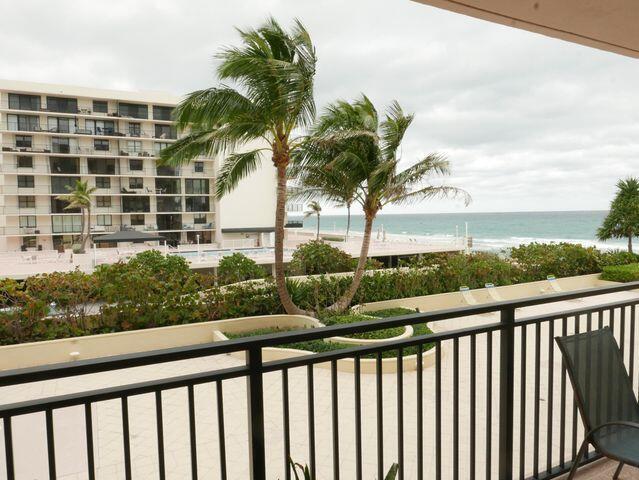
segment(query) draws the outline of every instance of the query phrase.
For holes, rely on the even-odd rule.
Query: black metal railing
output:
[[[574,399],[553,340],[555,336],[609,326],[617,338],[635,388],[639,385],[635,367],[636,313],[639,297],[633,294],[614,301],[589,305],[583,299],[638,289],[639,282],[544,295],[519,300],[506,301],[319,328],[241,338],[225,341],[0,372],[0,388],[16,385],[206,357],[212,368],[205,371],[70,394],[11,403],[0,406],[3,425],[7,479],[19,478],[14,455],[15,417],[36,413],[42,413],[50,479],[56,476],[56,445],[55,411],[71,407],[82,409],[77,421],[84,422],[87,478],[96,478],[97,459],[93,410],[102,402],[116,399],[120,404],[124,476],[130,480],[137,459],[131,445],[136,418],[129,403],[143,396],[155,419],[157,477],[166,478],[166,454],[172,446],[165,441],[169,424],[165,421],[166,409],[164,398],[175,389],[184,389],[190,477],[197,478],[201,463],[214,454],[218,457],[215,478],[291,478],[288,457],[305,462],[319,478],[381,478],[392,460],[400,463],[399,478],[474,479],[543,479],[556,477],[569,469],[583,434]],[[265,348],[429,322],[452,324],[448,331],[270,361],[263,359]],[[210,414],[218,423],[214,435],[198,419],[205,406],[196,402],[196,392],[206,384],[216,393]],[[575,299],[574,308],[552,313],[528,310],[524,317],[519,309]],[[228,436],[247,426],[246,446],[228,458]],[[219,360],[237,352],[246,352],[246,362],[235,365]],[[214,449],[198,442],[198,433],[213,435]],[[233,416],[224,400],[226,388],[233,389]],[[299,422],[300,409],[290,407],[302,398],[306,405],[303,424]],[[415,372],[409,370],[407,352],[412,352]],[[590,451],[583,462],[598,459],[598,453]],[[395,375],[382,373],[390,361]],[[238,378],[247,382],[238,397]],[[246,404],[237,401],[245,393]],[[354,403],[345,408],[344,399]],[[274,454],[281,458],[274,464]]]

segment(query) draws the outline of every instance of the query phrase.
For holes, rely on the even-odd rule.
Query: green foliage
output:
[[[326,325],[340,325],[344,324],[374,320],[376,318],[372,315],[358,314],[350,313],[352,314],[324,316],[320,320]],[[367,339],[383,339],[395,337],[404,334],[404,327],[394,327],[386,329],[347,335],[348,338]]]
[[[636,178],[628,178],[617,183],[617,192],[615,197],[611,203],[610,210],[602,225],[597,232],[597,237],[601,240],[607,240],[611,238],[628,238],[628,251],[632,252],[632,237],[639,235],[639,180]]]
[[[295,275],[311,275],[352,271],[353,269],[353,259],[345,252],[322,241],[317,240],[313,240],[300,245],[293,253],[292,260],[289,266],[290,271]]]
[[[522,272],[521,282],[533,281],[545,279],[549,274],[558,277],[564,277],[596,273],[601,271],[601,252],[593,247],[584,247],[578,244],[564,243],[552,243],[548,244],[533,243],[511,248],[510,256],[514,263]]]
[[[264,278],[266,275],[266,271],[254,261],[241,253],[237,252],[225,257],[220,260],[217,272],[218,276],[218,282],[223,285],[240,282],[248,280]]]
[[[639,280],[639,263],[631,263],[633,264],[617,265],[612,265],[604,267],[600,279],[617,282],[631,282]]]
[[[295,462],[291,459],[289,459],[289,463],[295,477],[295,480],[316,480],[311,474],[310,470],[308,465],[304,465]],[[383,480],[395,480],[400,466],[396,463],[394,463],[389,470]],[[303,475],[300,477],[299,475]]]

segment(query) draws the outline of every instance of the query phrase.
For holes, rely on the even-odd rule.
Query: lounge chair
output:
[[[573,479],[580,462],[590,444],[603,456],[620,462],[614,474],[613,479],[617,479],[625,463],[639,468],[639,405],[634,394],[632,382],[626,370],[620,350],[610,328],[606,327],[598,330],[555,339],[561,352],[572,386],[586,434],[569,474],[568,480]]]
[[[554,275],[547,275],[547,281],[550,287],[551,293],[562,293],[566,291],[560,286],[558,281]],[[579,302],[584,302],[583,298],[575,298],[568,301]],[[548,293],[548,290],[542,289],[542,293]]]
[[[496,289],[494,284],[492,283],[487,283],[486,282],[485,287],[486,288],[488,293],[492,300],[499,302],[504,301],[504,300]]]
[[[462,298],[465,303],[469,305],[478,305],[477,301],[472,294],[468,286],[461,286],[459,290],[462,295]]]

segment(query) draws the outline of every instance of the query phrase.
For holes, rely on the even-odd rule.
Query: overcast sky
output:
[[[618,178],[639,174],[639,61],[458,15],[405,0],[223,0],[175,0],[45,1],[3,1],[0,35],[0,78],[123,89],[164,90],[179,94],[215,84],[213,54],[223,45],[238,43],[234,27],[255,26],[270,14],[285,24],[297,16],[308,27],[316,46],[318,58],[316,97],[318,108],[337,98],[352,98],[364,91],[380,109],[394,98],[417,116],[404,142],[402,159],[407,164],[434,150],[449,155],[454,173],[445,183],[466,188],[475,199],[467,211],[569,210],[607,208]],[[431,202],[400,209],[388,208],[385,213],[402,211],[419,212],[464,211],[461,202]]]

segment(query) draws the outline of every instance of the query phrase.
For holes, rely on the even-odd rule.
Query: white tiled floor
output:
[[[225,355],[39,383],[0,388],[0,404],[49,396],[239,365],[241,361]],[[98,479],[123,478],[123,454],[121,409],[119,400],[93,404],[95,454]],[[186,389],[174,389],[163,394],[166,469],[168,478],[190,478],[190,455]],[[227,461],[229,479],[248,479],[246,400],[245,380],[224,381],[224,397]],[[133,478],[157,478],[157,451],[154,395],[143,395],[129,399]],[[83,409],[76,407],[55,411],[56,455],[58,478],[68,480],[87,479]],[[219,451],[215,388],[211,383],[195,387],[198,470],[201,478],[219,478]],[[14,418],[14,442],[17,478],[27,480],[47,478],[43,414]],[[283,478],[282,387],[280,373],[268,373],[264,380],[266,448],[268,479]],[[330,369],[316,367],[314,371],[316,435],[318,479],[332,478]],[[291,454],[297,462],[308,462],[307,376],[305,368],[295,368],[289,372],[290,402]],[[352,373],[339,372],[340,464],[343,479],[353,478],[355,465],[354,384]],[[460,479],[469,478],[470,467],[470,340],[466,338],[459,341],[459,459]],[[444,479],[452,478],[454,425],[453,350],[450,340],[443,346],[442,379],[442,469]],[[375,375],[362,375],[362,439],[364,479],[376,478],[377,457]],[[484,478],[486,467],[486,360],[486,335],[477,336],[476,384],[476,468],[478,478]],[[416,478],[416,372],[404,372],[404,466],[406,480]],[[429,368],[423,371],[424,393],[424,478],[433,478],[435,471],[435,368]],[[397,378],[395,374],[384,374],[383,380],[384,424],[384,461],[386,468],[397,459]],[[525,472],[532,473],[534,433],[534,377],[535,327],[528,327],[525,400]],[[540,413],[539,457],[542,468],[546,466],[549,331],[546,324],[541,330]],[[491,478],[496,476],[498,419],[499,335],[493,334],[493,345],[491,446],[492,450]],[[559,458],[560,435],[559,431],[561,372],[561,362],[556,349],[553,361],[553,403],[551,463],[556,464]],[[582,308],[592,304],[637,297],[636,293],[625,292],[585,300],[532,307],[518,312],[518,317],[553,311]],[[520,440],[520,335],[517,331],[515,394],[515,472],[518,479]],[[567,385],[566,418],[566,455],[572,447],[572,415],[571,388]],[[481,316],[447,321],[446,328],[496,321],[497,316]],[[609,464],[597,465],[580,477],[598,479],[610,469]],[[626,467],[622,478],[635,478],[633,467]],[[555,321],[555,335],[561,334],[561,321]],[[0,460],[0,478],[5,478],[4,463]],[[0,452],[4,448],[0,435]]]

